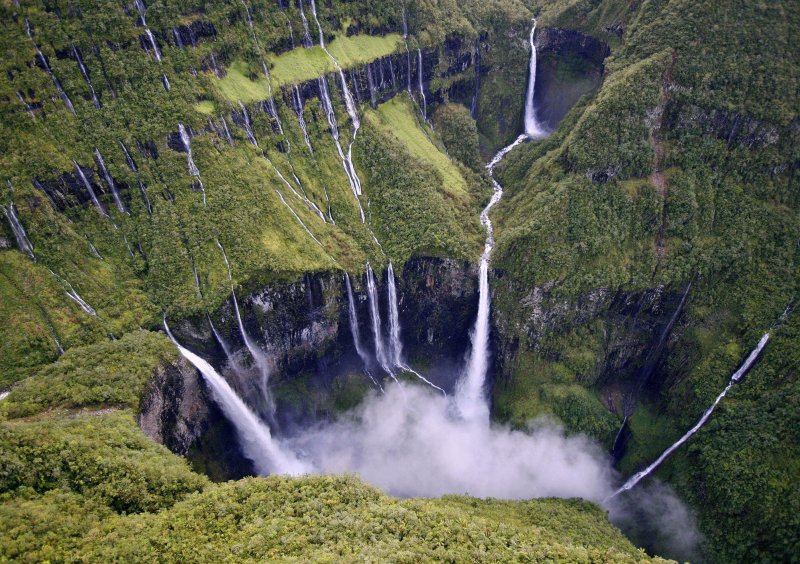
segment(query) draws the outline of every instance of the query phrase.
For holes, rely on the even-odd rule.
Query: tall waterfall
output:
[[[356,308],[349,274],[345,271],[345,281],[348,300],[349,325],[354,342],[354,346],[366,369],[368,369],[371,363],[369,357],[363,347],[361,340]]]
[[[294,111],[298,118],[298,121],[304,137],[304,140],[311,153],[313,153],[313,149],[307,129],[307,125],[303,115],[304,106],[298,85],[293,85],[292,90],[292,103]]]
[[[504,188],[493,178],[494,169],[512,149],[527,140],[546,135],[546,131],[540,128],[528,128],[527,123],[536,124],[534,101],[534,94],[536,63],[536,53],[533,41],[536,23],[535,19],[529,36],[532,50],[525,110],[526,130],[514,142],[500,150],[486,166],[493,188],[493,194],[489,202],[480,215],[480,221],[488,233],[480,262],[478,315],[471,336],[472,347],[464,376],[458,381],[456,393],[456,404],[463,418],[489,422],[489,408],[484,389],[490,354],[489,346],[490,326],[490,302],[488,272],[491,255],[494,246],[493,227],[489,214],[491,210],[502,198]]]
[[[95,206],[99,211],[102,215],[108,217],[108,214],[104,207],[97,197],[97,196],[91,185],[85,175],[81,167],[73,160],[73,164],[77,174],[81,180],[84,186],[89,194],[92,201]]]
[[[128,212],[121,198],[113,178],[109,173],[106,166],[103,158],[97,147],[94,152],[96,161],[103,177],[112,194],[117,209],[122,213],[128,213]]]
[[[423,60],[421,50],[422,49],[418,48],[418,82],[422,105],[421,107],[423,115],[423,120],[427,122],[427,106],[426,97],[424,92],[423,79]]]
[[[606,500],[613,498],[623,492],[631,489],[652,472],[677,449],[682,445],[704,425],[710,417],[717,406],[726,395],[733,385],[745,375],[755,362],[770,338],[770,333],[765,333],[741,366],[735,371],[726,387],[716,398],[713,404],[708,407],[696,424],[677,441],[662,453],[656,460],[643,470],[631,477],[628,481]]]
[[[252,342],[244,327],[238,303],[235,292],[232,271],[227,255],[221,243],[217,239],[216,244],[221,251],[229,274],[229,279],[233,304],[240,333],[261,378],[261,391],[262,397],[270,413],[274,412],[274,404],[268,386],[270,371],[268,360],[262,351],[256,344]]]
[[[389,304],[389,326],[391,359],[394,366],[399,367],[403,367],[402,352],[402,344],[400,332],[399,312],[395,278],[392,262],[390,260],[387,273],[387,280]]]
[[[75,109],[69,97],[64,90],[59,80],[51,69],[46,58],[40,49],[33,37],[29,21],[25,18],[25,23],[26,33],[32,42],[36,52],[36,56],[41,66],[45,69],[59,94],[59,95],[71,113],[75,114]]]
[[[90,89],[91,97],[93,103],[97,109],[101,109],[101,105],[97,96],[89,75],[88,71],[83,62],[81,55],[77,48],[73,44],[72,49],[73,55],[77,61],[79,69],[83,77]]]
[[[405,49],[407,54],[407,92],[411,95],[411,65],[410,52],[407,39],[408,37],[408,29],[407,16],[405,6],[403,6],[402,15],[403,32],[402,35],[404,42]]]
[[[269,429],[247,406],[222,377],[208,362],[180,345],[170,331],[165,318],[164,329],[181,354],[187,360],[199,371],[210,388],[213,397],[225,415],[229,419],[236,429],[244,455],[253,462],[259,475],[272,473],[298,475],[308,472],[312,469],[304,464],[292,453],[282,448],[280,444],[274,440]]]
[[[202,195],[203,204],[206,205],[206,197],[203,183],[200,177],[200,172],[193,159],[191,145],[191,138],[182,123],[179,123],[178,126],[180,138],[187,153],[187,163],[189,174],[194,177],[195,177],[199,185]]]
[[[379,309],[378,294],[373,271],[368,262],[366,268],[366,275],[368,298],[371,321],[374,339],[376,358],[381,367],[390,374],[393,374],[391,368],[389,360],[386,354],[381,328],[381,319]]]
[[[547,132],[544,127],[540,124],[536,116],[534,104],[535,83],[537,63],[537,54],[534,39],[536,24],[535,18],[530,32],[529,41],[531,50],[531,54],[529,64],[529,75],[525,106],[525,115],[524,119],[525,129],[525,134],[530,138],[536,138],[545,136]]]
[[[35,260],[32,244],[28,238],[24,228],[15,211],[13,202],[9,202],[9,206],[1,206],[10,224],[17,243],[18,248],[23,252],[27,254],[31,259]]]

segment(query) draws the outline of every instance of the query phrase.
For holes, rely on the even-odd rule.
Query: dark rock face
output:
[[[252,409],[263,416],[277,435],[292,434],[296,429],[333,417],[341,406],[335,396],[342,386],[355,386],[363,392],[374,387],[355,348],[350,327],[348,302],[342,273],[307,274],[295,282],[275,282],[251,291],[238,300],[245,330],[271,364],[270,387],[276,409],[274,417],[269,415],[263,400],[261,375],[252,368],[252,360],[240,331],[231,300],[209,317],[231,354],[230,359],[215,336],[206,317],[171,323],[176,338],[186,347],[210,362]],[[410,260],[396,277],[399,311],[405,359],[438,385],[451,390],[469,346],[469,335],[477,310],[477,271],[474,265],[446,259],[419,258]],[[226,479],[252,473],[252,465],[239,453],[234,430],[219,411],[195,370],[182,362],[156,372],[143,404],[140,424],[147,434],[177,453],[187,456],[195,466],[216,479]],[[376,379],[387,378],[374,360],[374,338],[364,280],[353,276],[352,283],[361,343],[370,358],[371,372]],[[385,271],[376,273],[383,342],[388,342],[389,303]]]
[[[572,107],[583,96],[596,90],[601,83],[604,69],[603,61],[610,53],[609,47],[601,41],[572,30],[548,28],[536,32],[534,39],[537,50],[537,63],[535,101],[538,117],[550,130],[554,129]]]
[[[778,143],[784,139],[789,139],[793,137],[792,132],[773,124],[757,120],[752,117],[720,109],[705,109],[695,105],[676,102],[670,102],[665,109],[664,128],[679,133],[696,133],[713,136],[726,142],[729,148],[740,146],[750,149],[761,149]]]

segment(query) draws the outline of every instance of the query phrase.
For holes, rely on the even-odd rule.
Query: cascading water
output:
[[[366,268],[366,275],[368,298],[369,308],[374,339],[375,353],[376,358],[381,367],[394,378],[389,361],[386,354],[381,328],[381,320],[380,315],[377,289],[374,277],[374,273],[368,262]]]
[[[97,148],[94,151],[96,161],[103,177],[112,194],[117,209],[122,213],[128,213],[128,212],[121,198],[113,178],[107,170],[103,157]]]
[[[83,62],[81,55],[77,48],[73,44],[72,49],[73,55],[77,61],[79,69],[83,77],[90,89],[92,101],[96,108],[100,110],[101,105],[97,96],[89,75],[88,71]]]
[[[189,174],[197,179],[202,195],[203,204],[206,205],[206,197],[203,183],[201,179],[199,170],[193,160],[191,145],[191,138],[182,123],[179,123],[178,126],[180,138],[187,153],[187,163]]]
[[[525,127],[525,134],[530,138],[538,138],[546,135],[547,132],[537,119],[534,104],[535,83],[537,63],[537,54],[534,39],[536,24],[535,18],[530,32],[529,41],[531,49],[531,54],[529,62],[529,75],[525,106],[525,117],[524,121]]]
[[[293,85],[292,90],[292,104],[304,137],[304,140],[311,153],[313,153],[313,149],[309,135],[307,131],[307,125],[304,117],[303,110],[304,106],[299,89],[298,85]]]
[[[399,311],[395,277],[392,262],[390,261],[388,267],[387,274],[387,278],[389,309],[390,349],[392,364],[399,367],[403,365],[402,354],[402,343],[400,333]]]
[[[303,0],[297,0],[297,4],[301,18],[304,33],[302,43],[305,48],[310,48],[313,44],[310,34],[309,28],[308,21],[305,14],[303,6]]]
[[[75,114],[75,109],[69,97],[64,90],[59,80],[51,69],[46,58],[41,51],[38,45],[35,41],[33,37],[29,21],[25,19],[26,34],[30,39],[35,49],[37,58],[40,64],[46,71],[50,77],[59,94],[59,95],[71,113]]]
[[[339,134],[338,125],[330,96],[327,80],[324,75],[318,78],[318,82],[323,109],[338,153],[342,162],[349,183],[358,203],[362,223],[365,223],[365,216],[360,203],[359,197],[361,193],[361,183],[352,166],[352,162],[347,157],[343,151],[339,139]]]
[[[144,203],[148,213],[148,215],[152,215],[152,206],[148,196],[146,188],[143,181],[139,178],[138,183],[142,197]]]
[[[499,151],[486,166],[493,188],[493,194],[489,202],[480,215],[480,220],[487,233],[484,250],[480,261],[478,314],[471,336],[472,347],[465,374],[458,383],[456,393],[456,405],[464,419],[478,420],[489,424],[489,408],[484,389],[486,374],[489,366],[490,302],[488,275],[488,270],[494,243],[493,226],[489,216],[490,211],[502,198],[504,188],[493,178],[494,169],[511,150],[526,140],[546,135],[545,130],[538,128],[529,130],[527,123],[536,124],[534,101],[534,92],[536,65],[536,53],[533,41],[536,21],[534,21],[530,36],[532,50],[529,68],[529,79],[525,110],[526,131],[512,143]]]
[[[604,501],[609,500],[623,492],[631,489],[652,472],[677,449],[682,445],[704,425],[710,417],[717,406],[735,383],[739,381],[749,370],[755,362],[766,345],[770,337],[770,333],[765,333],[741,366],[735,371],[726,387],[717,397],[714,402],[703,414],[696,424],[679,439],[659,456],[656,460],[643,470],[635,474],[621,487]]]
[[[225,135],[230,145],[232,146],[234,145],[234,141],[232,136],[228,125],[226,120],[225,119],[224,115],[220,115],[221,121]]]
[[[1,206],[11,226],[12,231],[15,237],[19,250],[27,254],[31,259],[35,260],[32,244],[28,238],[25,230],[16,213],[13,202],[9,202],[9,206]]]
[[[119,144],[123,152],[126,162],[127,166],[134,172],[138,172],[137,166],[131,156],[124,143],[120,139]]]
[[[480,90],[480,75],[481,71],[480,67],[481,61],[480,38],[477,38],[475,44],[474,67],[475,65],[475,88],[472,100],[471,102],[470,113],[474,120],[478,118],[478,105]]]
[[[446,393],[443,389],[436,385],[405,363],[403,359],[403,350],[401,336],[401,330],[399,318],[399,307],[396,286],[395,274],[391,260],[387,270],[387,289],[389,305],[390,360],[393,367],[404,371],[413,373],[417,378],[426,384],[446,395]]]
[[[221,251],[229,274],[229,280],[231,288],[231,294],[237,321],[239,329],[246,347],[248,350],[261,378],[261,389],[262,397],[270,414],[274,412],[274,403],[268,388],[270,370],[268,360],[257,345],[252,342],[244,327],[234,287],[232,275],[232,270],[226,252],[218,239],[215,243]]]
[[[347,83],[343,70],[336,58],[329,52],[324,43],[324,35],[318,18],[315,4],[315,0],[310,0],[313,15],[318,28],[320,40],[320,46],[325,52],[336,67],[339,75],[346,108],[352,124],[352,135],[347,152],[343,157],[346,162],[347,173],[351,180],[351,184],[358,199],[361,194],[361,184],[352,161],[352,148],[356,138],[360,125],[360,121],[356,106]],[[330,113],[333,113],[330,97],[328,92],[328,102],[331,108]],[[361,214],[363,223],[365,220],[362,210]],[[327,91],[327,81],[325,87]]]
[[[92,316],[97,316],[96,310],[85,301],[74,289],[70,283],[59,276],[52,270],[48,269],[51,275],[62,284],[68,297],[80,306],[83,311]]]
[[[427,105],[426,98],[424,90],[423,81],[423,60],[421,50],[422,49],[418,48],[418,83],[422,104],[421,108],[423,116],[423,120],[427,122]]]
[[[145,31],[145,33],[151,45],[153,51],[153,55],[158,62],[161,62],[161,54],[154,36],[147,24],[145,16],[146,8],[141,0],[135,0],[134,3],[140,15],[141,21]]]
[[[324,247],[322,244],[294,210],[286,201],[283,195],[277,190],[275,190],[276,193],[281,202],[288,208],[291,213],[300,224],[301,226],[314,241],[317,245],[325,251]]]
[[[361,342],[360,332],[354,298],[349,274],[345,271],[345,282],[348,300],[349,325],[353,338],[355,349],[361,360],[368,376],[378,388],[382,390],[381,386],[372,376],[370,369],[372,363]]]
[[[207,313],[207,319],[210,327],[215,338],[222,348],[228,362],[235,372],[237,373],[241,372],[240,368],[236,362],[231,350],[229,346],[217,329],[213,323],[209,315]]]
[[[273,438],[269,429],[250,409],[208,362],[180,345],[170,331],[165,318],[164,323],[165,331],[180,353],[187,360],[200,372],[211,390],[214,399],[228,419],[236,429],[244,455],[253,462],[259,474],[281,474],[298,475],[308,472],[312,469],[304,464],[292,453],[286,450]]]
[[[77,174],[81,180],[84,186],[89,194],[92,201],[95,206],[103,216],[108,217],[108,214],[104,207],[97,197],[97,196],[91,185],[85,175],[81,167],[73,160],[73,164]]]
[[[407,39],[408,37],[408,29],[407,16],[405,6],[403,6],[402,16],[403,32],[402,36],[404,41],[405,48],[407,55],[407,91],[411,96],[411,65],[410,52]]]
[[[369,62],[367,65],[367,71],[368,85],[370,92],[370,104],[373,109],[377,107],[377,89],[372,71],[372,66]]]

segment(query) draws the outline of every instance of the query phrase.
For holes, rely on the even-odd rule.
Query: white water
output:
[[[489,202],[480,215],[480,220],[487,233],[484,250],[480,261],[478,314],[471,336],[472,348],[464,377],[458,383],[456,393],[456,404],[463,418],[479,420],[489,424],[489,408],[484,389],[486,374],[489,366],[490,302],[488,272],[491,255],[494,246],[493,227],[489,214],[491,210],[502,198],[504,188],[494,179],[493,170],[509,152],[526,140],[547,135],[541,128],[529,129],[528,124],[536,124],[534,101],[534,94],[536,63],[536,52],[533,43],[536,20],[531,30],[530,39],[532,49],[528,92],[526,97],[525,114],[526,131],[511,144],[500,150],[486,166],[493,188],[493,194]]]
[[[422,56],[421,49],[418,48],[418,77],[419,89],[422,102],[422,106],[423,120],[427,122],[427,106],[426,97],[424,92],[423,79],[423,60]]]
[[[330,96],[327,79],[324,75],[318,78],[318,83],[323,107],[336,148],[342,162],[349,183],[358,204],[362,223],[365,223],[365,216],[360,203],[359,197],[361,193],[361,186],[359,178],[352,167],[352,163],[344,153],[339,140],[339,134],[338,125]]]
[[[368,262],[366,268],[366,276],[369,308],[374,339],[376,358],[381,367],[388,373],[394,377],[389,361],[387,357],[381,331],[381,319],[379,309],[378,295],[373,271]]]
[[[293,453],[283,448],[271,435],[269,428],[253,413],[216,370],[206,361],[180,345],[170,331],[165,318],[164,329],[181,354],[185,358],[200,372],[211,390],[213,398],[236,429],[244,455],[252,461],[260,474],[280,474],[299,475],[307,472],[311,469],[297,459]]]
[[[93,203],[95,206],[103,216],[108,217],[108,213],[106,211],[104,207],[97,197],[94,191],[80,166],[73,160],[73,164],[76,172],[87,190]]]
[[[529,64],[529,76],[525,106],[525,134],[530,138],[538,138],[547,135],[547,132],[537,119],[534,104],[535,83],[537,62],[537,54],[534,41],[534,36],[536,25],[536,20],[534,19],[532,28],[530,32],[529,41],[531,49],[531,54]]]
[[[117,209],[122,213],[128,213],[128,212],[120,196],[117,188],[112,176],[108,172],[103,158],[97,147],[94,154],[103,177],[112,194]]]
[[[151,203],[147,194],[146,188],[142,180],[139,178],[138,182],[141,194],[148,213],[150,215],[152,215],[152,207]]]
[[[157,61],[161,63],[161,54],[159,50],[155,39],[153,35],[146,22],[145,14],[147,10],[141,0],[135,0],[134,3],[140,15],[142,23],[144,27],[146,36],[147,36],[153,50],[153,54]]]
[[[395,277],[392,263],[390,261],[388,266],[387,275],[387,289],[389,305],[390,352],[393,365],[399,367],[403,365],[402,354],[402,343],[400,333],[399,311]]]
[[[191,145],[191,139],[182,123],[178,123],[179,134],[183,145],[187,153],[187,163],[189,174],[196,178],[201,190],[203,203],[205,206],[206,202],[206,197],[203,183],[200,177],[200,172],[193,159]]]
[[[165,75],[167,74],[162,74],[162,83],[166,91],[168,92],[171,90],[171,86],[167,76]]]
[[[139,171],[135,163],[126,147],[124,143],[120,139],[119,143],[125,157],[126,163],[131,170],[131,171],[135,172]]]
[[[300,224],[301,226],[314,241],[317,245],[325,251],[324,247],[322,244],[294,210],[286,201],[282,194],[278,190],[274,190],[282,203],[288,208],[291,213]]]
[[[69,97],[64,90],[59,80],[52,71],[45,57],[41,51],[38,45],[33,38],[29,22],[25,18],[25,23],[26,33],[32,42],[41,65],[43,66],[50,77],[62,100],[68,108],[71,113],[75,114],[75,109]]]
[[[298,86],[294,85],[292,89],[292,98],[295,114],[297,115],[299,124],[303,134],[305,142],[311,153],[313,153],[313,149],[309,135],[307,131],[307,126],[303,112],[304,106]]]
[[[80,55],[80,53],[73,44],[72,50],[78,64],[81,73],[83,77],[90,89],[92,101],[96,108],[100,109],[101,105],[97,96],[89,75]]]
[[[355,348],[367,371],[370,367],[371,361],[368,355],[364,349],[361,340],[356,308],[349,274],[345,271],[345,279],[348,302],[349,324],[354,343]]]
[[[361,184],[352,161],[352,148],[356,138],[360,125],[360,121],[356,106],[346,81],[342,68],[336,59],[327,49],[324,42],[324,35],[316,11],[315,0],[310,0],[313,15],[318,28],[320,40],[320,46],[325,52],[336,67],[339,75],[346,108],[352,124],[352,135],[346,155],[342,154],[341,147],[337,147],[345,162],[345,167],[353,189],[358,199],[362,192]],[[327,81],[325,81],[325,87],[330,107],[330,114],[333,114],[332,104],[330,104],[330,97],[327,91]],[[366,221],[361,210],[362,223]],[[339,144],[337,135],[337,146]]]
[[[65,289],[67,296],[79,305],[83,311],[90,315],[97,316],[96,310],[87,303],[74,289],[70,283],[59,276],[52,270],[48,269],[51,275],[59,281]]]
[[[225,119],[224,115],[220,115],[221,120],[226,137],[230,145],[232,146],[234,145],[234,141],[232,136],[228,125],[226,120]]]
[[[19,101],[21,102],[24,107],[26,111],[31,117],[35,119],[35,115],[33,112],[32,108],[25,100],[21,92],[20,91],[16,91],[16,95]]]
[[[268,384],[270,375],[270,369],[268,360],[262,351],[256,344],[252,342],[244,327],[234,287],[234,282],[232,276],[232,270],[226,252],[220,242],[216,240],[216,244],[221,251],[229,274],[229,280],[231,288],[231,294],[238,326],[246,347],[248,350],[261,379],[261,389],[262,397],[270,413],[274,412],[274,404],[268,388]]]
[[[15,211],[13,202],[9,202],[9,207],[1,206],[10,224],[16,240],[18,248],[23,252],[27,254],[31,259],[35,260],[32,244],[28,238],[24,228]]]
[[[735,371],[726,387],[717,397],[714,402],[703,414],[696,424],[677,441],[662,453],[656,460],[643,470],[631,477],[628,481],[606,500],[607,501],[621,493],[630,490],[644,478],[650,474],[676,450],[682,445],[706,423],[717,406],[726,395],[733,385],[743,377],[755,362],[770,338],[770,334],[766,332],[741,366]]]
[[[313,44],[310,34],[308,22],[304,11],[303,4],[303,0],[297,0],[297,4],[301,17],[304,33],[302,43],[305,48],[310,48]]]

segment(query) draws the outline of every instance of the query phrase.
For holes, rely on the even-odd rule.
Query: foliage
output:
[[[8,397],[0,406],[0,413],[12,418],[27,416],[54,408],[70,408],[113,405],[138,409],[140,397],[158,365],[175,360],[177,353],[174,346],[162,335],[141,330],[127,334],[119,340],[99,342],[95,344],[70,349],[54,363],[40,367],[32,375],[15,386]]]
[[[465,107],[459,104],[443,104],[436,111],[433,117],[435,127],[450,155],[465,165],[478,172],[482,167],[479,152],[478,133],[476,124]]]

